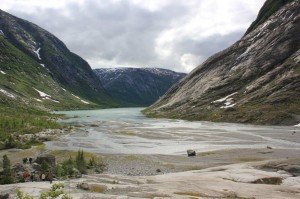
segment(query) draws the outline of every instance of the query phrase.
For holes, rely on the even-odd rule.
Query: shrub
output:
[[[50,190],[42,193],[41,194],[39,197],[39,199],[53,199],[58,198],[67,199],[71,199],[62,189],[64,188],[64,184],[62,183],[57,183],[52,185]],[[33,197],[27,194],[25,194],[21,191],[18,188],[17,190],[17,199],[34,199]]]

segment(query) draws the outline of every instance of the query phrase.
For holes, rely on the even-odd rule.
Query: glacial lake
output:
[[[266,126],[235,124],[231,123],[198,122],[170,119],[160,119],[146,118],[141,112],[142,108],[118,108],[114,109],[89,110],[71,111],[61,111],[55,113],[64,114],[70,118],[59,122],[65,123],[76,123],[78,127],[66,135],[64,135],[58,140],[46,142],[46,149],[53,150],[81,150],[97,153],[126,154],[168,154],[170,155],[185,154],[187,149],[192,149],[201,152],[224,149],[249,148],[265,148],[268,146],[277,149],[289,149],[300,150],[300,128],[295,126]]]

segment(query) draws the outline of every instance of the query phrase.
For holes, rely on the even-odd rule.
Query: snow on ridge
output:
[[[45,65],[43,64],[39,64],[43,67],[45,67]]]
[[[0,92],[7,96],[11,98],[15,98],[15,96],[7,91],[2,89],[0,89]]]
[[[33,52],[37,54],[39,60],[41,60],[40,54],[39,53],[41,49],[40,46],[37,50],[33,50]]]
[[[3,74],[8,74],[4,72],[5,71],[0,70],[0,73]]]

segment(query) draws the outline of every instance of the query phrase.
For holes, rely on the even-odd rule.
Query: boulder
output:
[[[300,176],[300,165],[289,165],[282,168],[284,169],[284,170],[290,173],[294,176]]]
[[[8,193],[4,194],[0,194],[0,199],[9,199],[10,198]]]
[[[75,168],[72,169],[73,177],[77,178],[81,178],[82,176],[81,172],[77,169]]]
[[[32,164],[32,168],[37,171],[41,171],[42,169],[41,170],[41,165],[35,162],[35,163]]]
[[[77,184],[77,188],[80,189],[85,190],[89,190],[89,185],[86,183],[79,183],[81,184]]]
[[[25,167],[23,164],[19,163],[15,164],[12,168],[15,172],[15,173],[24,172],[26,168]]]
[[[187,154],[189,157],[194,156],[196,156],[196,152],[193,150],[189,150],[191,149],[187,150]]]
[[[34,161],[38,164],[42,164],[43,161],[45,161],[51,166],[55,166],[56,163],[55,156],[51,155],[44,155],[42,156],[38,156],[36,160]]]

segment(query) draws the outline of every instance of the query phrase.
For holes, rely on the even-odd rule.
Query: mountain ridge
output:
[[[128,105],[135,106],[147,106],[151,104],[155,101],[167,91],[173,84],[186,75],[183,73],[178,73],[167,69],[155,68],[142,68],[120,67],[116,68],[104,68],[94,69],[94,71],[99,78],[107,92],[112,96],[128,103]]]

